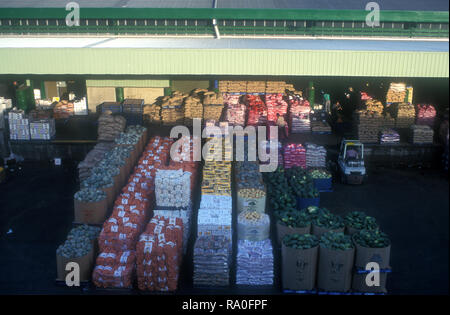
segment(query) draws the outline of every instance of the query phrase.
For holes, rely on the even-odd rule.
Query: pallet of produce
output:
[[[410,128],[410,138],[412,143],[415,144],[432,144],[434,140],[434,131],[429,126],[425,125],[412,125]]]
[[[262,241],[239,240],[237,246],[237,255],[236,262],[237,266],[236,271],[236,285],[250,285],[254,286],[267,285],[272,285],[274,276],[273,266],[274,262],[272,245],[270,239],[260,240]]]
[[[126,124],[126,119],[119,115],[113,115],[111,111],[107,110],[99,117],[98,122],[98,141],[114,141],[119,135],[121,133],[125,130]]]
[[[122,103],[118,102],[104,102],[100,104],[99,104],[96,109],[97,113],[103,114],[103,113],[107,112],[107,111],[112,113],[113,114],[118,114],[122,113]]]
[[[400,136],[397,131],[393,129],[383,128],[382,128],[380,132],[380,144],[396,144],[400,143]]]
[[[195,287],[207,287],[228,286],[230,283],[231,248],[228,237],[209,235],[198,237],[195,243],[193,253],[193,263],[194,267],[193,278],[193,283]]]
[[[320,237],[319,253],[317,286],[319,290],[327,292],[347,292],[350,290],[352,282],[352,272],[354,261],[355,250],[350,236],[346,235],[342,232],[338,233],[330,231],[324,234]],[[339,268],[334,267],[339,265]]]
[[[313,180],[315,188],[320,192],[331,192],[333,191],[332,186],[332,177],[331,173],[327,170],[322,168],[313,168],[308,170],[309,175]]]
[[[383,117],[379,113],[371,111],[355,111],[353,118],[353,128],[354,132],[359,140],[364,143],[379,143],[379,134],[380,128],[383,122]]]
[[[246,108],[245,104],[240,101],[242,97],[238,95],[234,95],[224,94],[223,99],[224,97],[224,102],[226,109],[226,115],[225,119],[230,125],[237,126],[244,126],[246,119]]]
[[[383,105],[380,101],[376,100],[367,100],[366,103],[366,110],[374,112],[376,112],[381,115],[382,115],[384,111],[384,107]]]
[[[281,212],[281,216],[277,216],[277,221],[276,225],[277,233],[277,240],[278,246],[281,246],[282,241],[284,236],[288,235],[299,234],[310,234],[311,228],[311,219],[305,212],[286,210]]]
[[[310,113],[311,109],[308,101],[297,95],[292,95],[291,93],[288,97],[290,112],[289,111],[291,131],[293,133],[308,133],[311,131],[310,126]]]
[[[132,289],[136,266],[135,268],[136,254],[134,250],[118,251],[108,250],[100,253],[96,260],[96,265],[93,272],[92,277],[93,282],[97,288],[115,288]]]
[[[406,84],[404,83],[390,83],[390,84],[386,97],[386,102],[389,103],[397,103],[404,102],[406,97],[407,92],[406,89]]]
[[[85,225],[81,225],[70,230],[64,243],[58,247],[56,253],[57,275],[57,281],[65,281],[69,271],[66,271],[66,267],[68,263],[77,263],[80,269],[80,281],[90,281],[96,255],[95,249],[96,245],[95,242],[100,231],[99,227]]]
[[[265,125],[267,121],[267,108],[265,104],[259,95],[245,95],[245,102],[247,105],[248,110],[247,125],[257,126],[260,125]]]
[[[66,119],[74,115],[75,114],[74,110],[74,106],[73,102],[70,102],[66,100],[59,101],[61,102],[56,103],[54,107],[53,108],[53,117],[56,119]]]
[[[244,211],[239,214],[237,219],[238,225],[237,229],[238,235],[238,240],[261,241],[269,238],[270,228],[270,217],[266,214],[254,211]]]
[[[247,81],[246,92],[249,93],[265,93],[266,91],[266,82],[264,81]]]
[[[352,235],[362,230],[371,230],[378,229],[378,225],[375,218],[367,215],[361,211],[352,211],[347,214],[344,218],[345,223],[346,227],[346,234]]]
[[[311,132],[314,134],[331,134],[331,127],[328,122],[320,121],[312,121],[311,124]]]
[[[435,123],[436,113],[437,113],[435,107],[432,105],[422,104],[418,104],[417,107],[417,115],[416,124],[419,125],[426,125],[432,128],[433,128]]]
[[[143,110],[144,121],[150,124],[160,124],[161,122],[161,106],[158,102],[154,102],[156,103],[144,105]]]
[[[331,213],[327,210],[323,208],[319,215],[312,219],[312,234],[313,234],[320,238],[323,235],[331,231],[337,233],[344,233],[345,229],[345,223],[342,217]]]
[[[390,255],[391,243],[389,237],[384,233],[378,229],[362,229],[357,233],[353,234],[352,238],[356,249],[355,262],[356,271],[353,276],[352,287],[353,290],[358,292],[387,293],[386,287],[387,275],[391,270],[390,267]],[[379,276],[380,286],[368,286],[366,282],[367,273],[359,272],[361,270],[366,270],[367,264],[376,263],[378,268],[380,268]]]
[[[141,234],[136,250],[136,258],[138,285],[139,290],[160,291],[175,291],[178,287],[179,272],[182,259],[182,241],[183,227],[182,220],[178,218],[169,218],[154,216],[150,221],[146,228],[145,232]]]
[[[319,241],[316,236],[309,234],[293,234],[289,235],[285,235],[282,240],[282,286],[284,290],[303,291],[310,291],[314,289],[316,282],[317,266],[319,247]]]
[[[415,121],[416,113],[414,105],[406,103],[402,103],[398,105],[398,112],[396,122],[396,128],[411,128],[409,127],[415,123]]]
[[[8,118],[10,138],[12,140],[30,140],[29,118],[25,114],[24,110],[12,110],[8,112]]]
[[[193,123],[193,119],[196,118],[202,119],[203,117],[203,105],[199,96],[190,96],[184,99],[184,117],[185,125],[191,126]]]
[[[33,120],[29,123],[30,133],[30,138],[33,140],[50,140],[54,138],[56,132],[55,125],[55,120],[53,119],[41,119],[37,120]]]

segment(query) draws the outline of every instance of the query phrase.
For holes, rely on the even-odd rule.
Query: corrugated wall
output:
[[[144,75],[264,75],[321,76],[426,77],[449,77],[449,52],[400,52],[378,51],[328,51],[288,50],[210,49],[100,49],[91,48],[67,49],[63,48],[57,49],[38,48],[34,49],[5,48],[0,50],[0,74],[55,74]]]

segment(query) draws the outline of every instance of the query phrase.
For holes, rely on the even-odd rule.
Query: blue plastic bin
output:
[[[300,210],[306,208],[310,206],[315,206],[319,207],[320,203],[320,197],[316,198],[297,198],[297,208]]]
[[[327,178],[329,179],[314,179],[314,185],[319,192],[331,192],[332,190],[332,178]]]

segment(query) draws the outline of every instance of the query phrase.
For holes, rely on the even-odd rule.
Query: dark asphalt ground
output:
[[[321,194],[322,206],[326,207],[339,215],[351,210],[363,210],[368,214],[377,218],[383,230],[390,235],[392,241],[391,262],[393,272],[388,279],[389,294],[448,294],[449,264],[449,180],[438,170],[400,169],[378,169],[370,170],[368,182],[361,186],[348,186],[334,183],[335,192]],[[63,288],[55,286],[56,266],[55,252],[58,245],[64,240],[73,219],[73,195],[77,187],[74,166],[69,163],[59,168],[49,165],[26,165],[6,182],[0,185],[0,294],[37,294],[98,293],[98,291]],[[253,289],[239,289],[232,287],[226,290],[192,290],[188,276],[184,275],[180,284],[180,293],[191,294],[210,294],[215,292],[236,294],[255,293],[253,294],[280,293],[280,288],[276,284],[273,288]],[[189,270],[191,266],[185,266],[184,270]],[[192,260],[185,259],[185,264]]]

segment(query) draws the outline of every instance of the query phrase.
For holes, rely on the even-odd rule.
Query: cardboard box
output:
[[[371,279],[374,276],[364,273],[360,273],[354,272],[352,282],[352,290],[357,292],[370,293],[387,293],[386,285],[388,273],[379,273],[379,286],[368,286],[366,283],[366,278],[368,275]]]
[[[65,281],[66,276],[69,271],[65,270],[66,265],[70,262],[74,262],[78,264],[80,268],[80,281],[91,281],[91,275],[93,268],[95,260],[94,253],[94,249],[93,247],[85,256],[73,258],[68,258],[57,255],[56,254],[57,272],[57,281]]]
[[[353,248],[349,250],[333,250],[321,247],[319,249],[318,278],[317,285],[320,290],[331,292],[348,292],[351,287],[352,273],[355,251]]]
[[[279,246],[281,246],[283,237],[286,235],[299,234],[309,234],[311,230],[311,226],[310,223],[307,227],[301,228],[296,228],[288,227],[277,222],[276,226],[277,232],[277,241]]]
[[[349,226],[346,226],[345,228],[346,234],[349,234],[347,235],[353,236],[355,234],[360,232],[360,230]]]
[[[107,204],[107,209],[111,209],[114,203],[116,196],[115,192],[115,188],[114,183],[113,185],[109,187],[104,187],[100,189],[105,192],[107,196],[106,198]]]
[[[315,288],[317,268],[318,252],[319,246],[306,250],[289,248],[282,244],[282,285],[283,289],[296,290],[296,291],[307,290],[312,290]]]
[[[107,210],[108,209],[107,204],[107,200],[106,198],[102,200],[97,202],[82,202],[74,199],[74,219],[75,223],[98,224],[103,224],[106,218]]]
[[[345,229],[345,227],[338,229],[334,229],[332,230],[328,229],[312,224],[311,230],[312,234],[317,236],[320,239],[321,236],[325,233],[329,231],[332,231],[337,233],[341,232],[343,233]]]
[[[390,264],[390,251],[391,247],[390,245],[384,248],[369,248],[361,246],[354,241],[356,249],[355,262],[355,266],[359,267],[364,269],[369,262],[374,262],[378,263],[381,269],[387,269]]]

